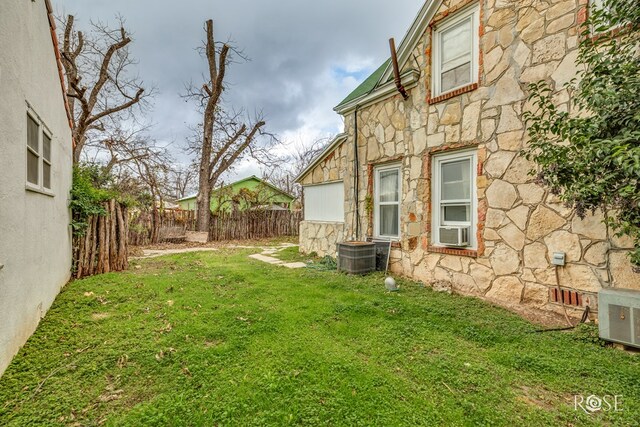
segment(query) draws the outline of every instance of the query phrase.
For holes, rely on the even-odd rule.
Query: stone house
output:
[[[392,63],[387,61],[334,109],[344,117],[345,129],[297,178],[305,193],[305,219],[300,228],[301,251],[336,256],[336,242],[372,238],[392,239],[391,271],[430,284],[445,284],[458,293],[482,296],[506,305],[524,305],[550,311],[560,311],[563,298],[573,315],[581,314],[585,305],[597,310],[597,291],[603,287],[622,287],[640,289],[640,275],[633,271],[626,255],[633,242],[611,236],[598,215],[581,219],[535,182],[529,172],[535,166],[519,153],[528,142],[522,113],[533,108],[527,101],[527,84],[544,79],[554,85],[556,104],[569,109],[570,96],[562,86],[574,77],[580,28],[590,8],[586,0],[511,1],[507,0],[427,0],[397,50],[402,85],[409,92],[406,101],[395,87]],[[550,260],[555,252],[564,252],[567,265],[558,269],[561,293],[557,292],[556,274]]]
[[[70,279],[71,261],[71,242],[69,196],[72,180],[72,150],[71,119],[64,94],[64,83],[57,45],[54,20],[49,1],[3,0],[0,4],[0,134],[0,306],[0,374],[33,332],[63,286]]]

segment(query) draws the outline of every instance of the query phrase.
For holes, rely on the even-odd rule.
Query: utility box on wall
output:
[[[633,347],[640,348],[640,291],[625,289],[602,289],[599,293],[599,327],[600,337],[605,340],[615,342]]]

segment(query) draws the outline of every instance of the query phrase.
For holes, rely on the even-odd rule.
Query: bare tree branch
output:
[[[69,15],[63,23],[64,30],[60,49],[69,89],[67,97],[74,116],[74,124],[73,135],[75,143],[73,161],[78,162],[88,142],[92,139],[106,139],[95,132],[102,132],[105,126],[101,121],[108,117],[112,119],[114,123],[119,120],[124,121],[133,117],[132,107],[139,105],[147,96],[152,96],[153,90],[147,91],[137,76],[130,77],[130,69],[137,64],[130,56],[129,47],[132,41],[125,29],[123,19],[119,18],[121,24],[117,30],[113,30],[100,23],[91,23],[92,29],[88,37],[82,32],[74,30],[75,20],[74,15]]]

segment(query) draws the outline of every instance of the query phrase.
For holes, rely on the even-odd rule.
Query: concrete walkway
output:
[[[284,267],[293,269],[306,267],[306,264],[302,262],[296,262],[288,263],[272,256],[284,249],[299,246],[296,244],[284,243],[278,246],[271,246],[267,247],[263,246],[253,246],[231,245],[227,246],[230,248],[251,249],[262,249],[262,253],[250,255],[249,257],[272,265],[279,265]],[[187,248],[165,249],[154,250],[148,249],[143,250],[143,256],[137,257],[131,257],[132,260],[137,259],[146,259],[169,255],[184,253],[218,251],[218,248],[208,247],[196,248]]]
[[[169,249],[153,250],[147,249],[143,250],[143,256],[136,257],[132,257],[129,259],[142,259],[153,258],[162,256],[169,255],[184,253],[197,252],[201,252],[218,251],[218,248],[206,247],[201,248],[187,248]]]
[[[281,250],[292,247],[296,247],[299,245],[286,243],[280,246],[272,247],[262,247],[263,253],[250,255],[249,257],[272,265],[279,265],[288,268],[293,269],[302,268],[306,267],[306,264],[302,262],[298,262],[288,263],[281,260],[272,256]]]

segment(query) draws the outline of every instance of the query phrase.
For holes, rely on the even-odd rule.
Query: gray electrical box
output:
[[[634,347],[640,348],[640,291],[625,289],[615,289],[610,288],[599,291],[598,301],[599,309],[598,316],[600,337],[605,340],[615,342]]]
[[[558,266],[565,266],[566,261],[565,258],[565,253],[563,252],[554,252],[552,260],[552,264]]]

